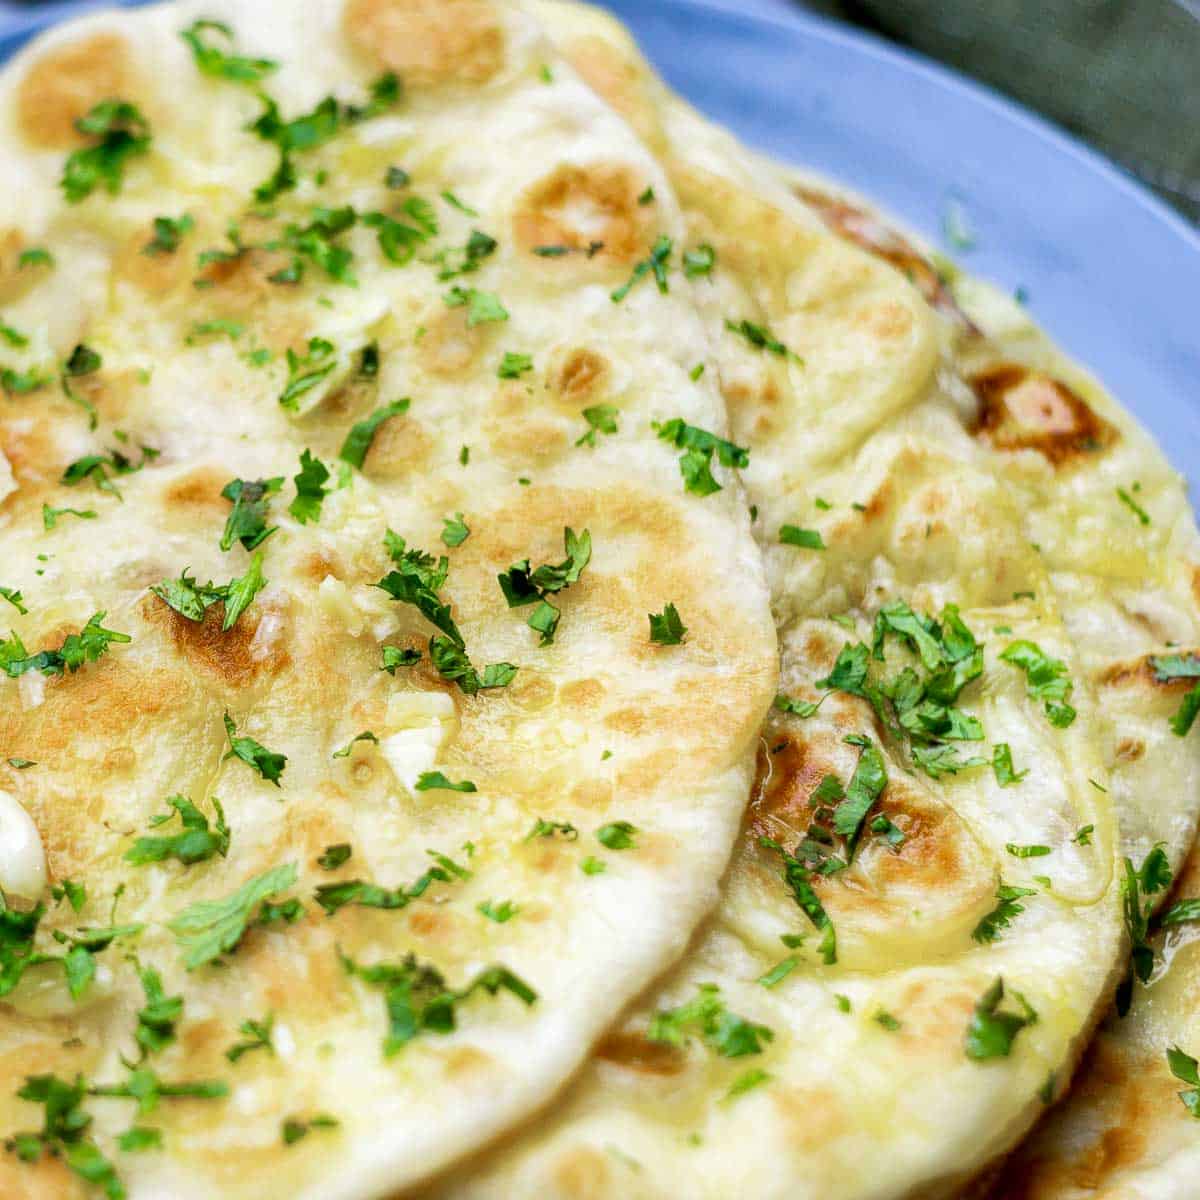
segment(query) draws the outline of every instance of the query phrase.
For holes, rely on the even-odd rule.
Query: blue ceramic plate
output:
[[[668,81],[699,108],[766,152],[832,175],[865,193],[937,242],[948,203],[959,203],[974,233],[975,247],[957,255],[966,268],[1013,290],[1024,288],[1032,313],[1072,354],[1092,369],[1153,431],[1178,469],[1200,484],[1200,234],[1110,163],[1017,106],[917,56],[799,12],[764,17],[701,0],[605,0],[630,27]],[[0,59],[32,32],[71,12],[98,6],[90,3],[57,3],[0,18]]]

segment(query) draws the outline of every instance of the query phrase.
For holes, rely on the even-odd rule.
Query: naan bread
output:
[[[758,729],[776,689],[777,651],[763,574],[735,475],[709,453],[710,495],[686,490],[671,432],[719,439],[726,422],[714,375],[692,377],[710,344],[684,288],[661,295],[643,263],[659,238],[683,239],[683,219],[665,172],[558,58],[524,11],[484,0],[323,0],[297,5],[209,0],[92,17],[54,30],[8,64],[0,81],[3,379],[0,407],[0,602],[14,634],[0,646],[0,988],[0,1122],[11,1141],[0,1161],[0,1194],[16,1197],[369,1197],[418,1180],[545,1103],[627,1001],[676,956],[714,898],[751,786]]]
[[[717,912],[684,961],[609,1035],[572,1091],[515,1140],[447,1179],[438,1196],[861,1197],[950,1195],[1012,1145],[1063,1084],[1109,991],[1121,944],[1114,867],[1116,830],[1091,693],[1020,513],[965,426],[967,408],[944,332],[921,296],[890,268],[835,239],[755,160],[665,95],[610,19],[578,7],[537,6],[566,55],[661,155],[686,211],[697,296],[712,333],[735,441],[750,447],[746,479],[781,633],[785,703],[766,725],[755,799]],[[978,721],[982,742],[912,739],[890,727],[898,716],[913,728],[904,690],[923,677],[927,701],[942,694],[923,670],[946,668],[954,609],[982,647],[981,670],[949,707]],[[1011,659],[1034,644],[1042,673],[1073,680],[1074,720],[1035,699]],[[894,698],[872,702],[854,662]],[[697,271],[695,255],[708,246],[716,266]],[[982,1046],[998,1011],[1005,1035]],[[825,873],[832,854],[852,863]],[[1004,745],[1023,778],[1006,771]]]
[[[1196,1061],[1200,1056],[1200,949],[1196,920],[1200,915],[1200,853],[1192,852],[1163,920],[1163,931],[1151,941],[1157,958],[1151,982],[1137,997],[1126,1019],[1109,1018],[1089,1050],[1079,1077],[1069,1096],[1010,1160],[990,1194],[997,1200],[1187,1200],[1195,1194],[1200,1162],[1200,1081]]]

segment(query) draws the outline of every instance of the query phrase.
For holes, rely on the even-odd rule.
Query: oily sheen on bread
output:
[[[519,6],[481,1],[210,2],[100,14],[56,29],[18,54],[0,76],[3,386],[0,408],[0,674],[0,1127],[0,1195],[28,1197],[371,1197],[421,1179],[545,1103],[629,999],[676,956],[715,896],[752,780],[758,728],[776,690],[777,650],[761,563],[725,444],[725,418],[704,326],[683,287],[661,294],[647,262],[662,238],[685,245],[683,217],[663,169],[574,75]]]
[[[690,241],[709,248],[710,270],[692,266],[736,440],[749,448],[746,484],[766,558],[783,651],[783,697],[766,728],[755,797],[719,908],[682,963],[628,1013],[566,1097],[514,1138],[447,1179],[440,1196],[950,1196],[1016,1141],[1062,1086],[1110,989],[1121,943],[1115,874],[1116,829],[1090,688],[1060,616],[1041,557],[1022,532],[1022,518],[970,430],[951,348],[932,309],[896,271],[837,239],[755,160],[664,94],[619,28],[590,9],[548,3],[537,7],[561,49],[663,159],[688,217]]]

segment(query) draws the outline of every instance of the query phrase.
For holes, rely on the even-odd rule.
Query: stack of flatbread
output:
[[[13,1198],[746,1197],[1191,1197],[1200,1160],[1200,864],[1185,865],[1200,804],[1200,539],[1180,480],[1135,421],[1034,327],[1018,302],[956,272],[848,191],[760,159],[667,92],[611,17],[561,0],[187,0],[95,15],[56,28],[19,52],[0,83],[0,784],[0,1195]]]

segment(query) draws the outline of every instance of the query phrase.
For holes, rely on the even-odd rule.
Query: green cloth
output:
[[[1192,220],[1200,223],[1200,0],[810,0],[808,7],[859,23],[970,74],[1056,121],[1141,178]]]

